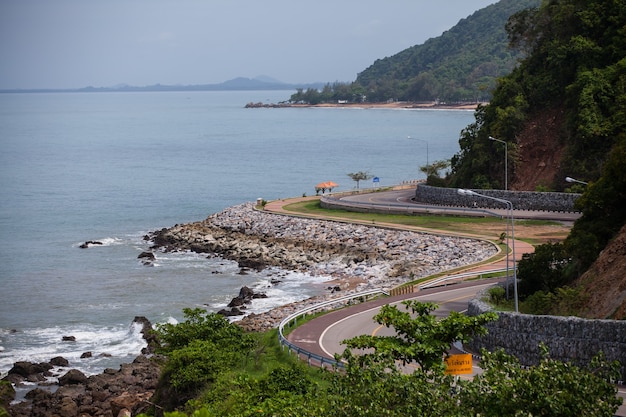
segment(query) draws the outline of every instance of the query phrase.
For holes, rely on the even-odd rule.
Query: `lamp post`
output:
[[[458,189],[457,192],[459,195],[468,196],[472,196],[481,197],[489,199],[505,204],[507,208],[509,215],[511,230],[511,237],[512,243],[511,243],[513,262],[513,274],[514,292],[514,296],[515,312],[518,312],[518,310],[517,274],[515,254],[515,242],[514,229],[513,206],[512,202],[502,199],[490,196],[485,195],[475,192],[471,190],[463,189]],[[509,266],[508,249],[507,251],[507,282],[508,280],[508,264]]]
[[[424,140],[426,139],[414,138],[410,136],[409,136],[406,138],[413,140],[419,140],[425,142],[426,146],[426,166],[430,165],[429,164],[429,152],[428,141]]]
[[[578,183],[584,185],[588,185],[588,183],[583,181],[578,180],[571,177],[566,177],[565,180],[567,182],[574,183]]]
[[[496,141],[504,144],[505,148],[505,161],[504,159],[505,165],[505,190],[508,190],[508,146],[507,142],[493,137],[489,135],[489,140]]]

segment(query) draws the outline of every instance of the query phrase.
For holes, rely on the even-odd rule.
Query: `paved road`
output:
[[[469,282],[452,286],[426,290],[416,293],[382,299],[365,303],[346,309],[327,314],[302,325],[289,334],[288,339],[293,344],[324,357],[333,358],[335,353],[339,354],[343,352],[345,348],[341,341],[361,335],[393,336],[393,329],[376,323],[373,318],[379,311],[381,306],[386,304],[399,305],[403,300],[414,299],[424,302],[434,302],[440,306],[433,314],[439,317],[447,317],[451,311],[463,312],[467,310],[468,301],[473,298],[479,291],[495,284],[498,280],[491,280]],[[470,378],[482,372],[478,361],[473,360],[472,375],[462,375],[461,378]],[[406,369],[411,372],[414,365],[408,364]]]
[[[347,204],[352,204],[360,206],[365,205],[400,208],[406,208],[412,212],[419,212],[437,214],[448,214],[457,215],[462,214],[468,216],[493,216],[506,217],[508,214],[506,209],[478,209],[462,207],[448,207],[415,203],[412,199],[415,194],[415,188],[359,194],[345,195],[337,195],[338,200]],[[513,217],[516,219],[531,219],[573,222],[580,217],[580,213],[553,212],[545,211],[517,210],[513,209]]]
[[[373,334],[384,335],[389,329],[379,327],[372,319],[381,305],[395,303],[407,298],[415,298],[425,301],[433,301],[443,306],[435,313],[444,315],[451,310],[464,311],[467,307],[467,300],[472,297],[470,293],[475,292],[481,288],[472,288],[473,285],[481,286],[485,283],[475,282],[458,284],[452,287],[448,287],[424,290],[417,293],[387,298],[329,313],[295,329],[287,338],[293,343],[315,354],[332,358],[334,353],[341,353],[344,348],[340,342],[357,334]],[[346,203],[360,205],[364,204],[398,206],[410,206],[412,210],[440,214],[459,214],[458,209],[420,205],[410,201],[414,194],[414,188],[400,190],[352,195],[341,197]],[[538,219],[571,222],[575,221],[581,214],[574,213],[542,212],[514,210],[514,219]],[[284,210],[283,206],[296,201],[314,199],[319,197],[308,197],[299,199],[277,200],[268,203],[265,207],[267,211],[285,214],[292,214]],[[517,253],[515,257],[519,260],[523,254],[535,250],[532,246],[520,241],[516,241]],[[618,395],[624,399],[624,404],[617,410],[616,416],[626,417],[626,387],[620,385]],[[498,262],[469,269],[478,271],[482,269],[503,267],[506,259],[502,259]],[[484,211],[464,208],[465,214],[484,216]],[[503,217],[509,215],[505,210],[489,210],[495,215]],[[474,373],[479,372],[479,368],[475,366]],[[465,292],[463,288],[471,288]],[[459,291],[458,293],[447,291]]]
[[[385,335],[392,329],[382,328],[371,319],[378,311],[381,306],[388,304],[396,304],[407,299],[415,299],[434,302],[441,306],[434,314],[445,317],[452,310],[462,312],[467,309],[468,302],[478,291],[495,284],[498,280],[473,281],[446,287],[441,287],[423,290],[418,293],[412,293],[391,297],[386,297],[328,313],[304,324],[295,329],[287,337],[290,342],[312,353],[332,359],[334,354],[343,352],[345,348],[341,343],[345,339],[364,334],[372,334]]]

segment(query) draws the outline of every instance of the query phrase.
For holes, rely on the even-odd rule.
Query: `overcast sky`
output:
[[[125,84],[140,86],[156,84],[214,84],[240,76],[252,78],[263,74],[287,83],[350,81],[375,61],[437,36],[477,10],[496,2],[496,0],[155,0],[0,0],[0,88],[78,88],[87,86],[104,87]]]

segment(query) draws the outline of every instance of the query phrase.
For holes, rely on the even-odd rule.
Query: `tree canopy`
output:
[[[607,363],[600,354],[587,369],[550,359],[546,354],[539,365],[523,368],[515,358],[500,352],[482,352],[484,373],[470,380],[458,380],[444,373],[443,359],[453,340],[465,340],[475,334],[485,334],[483,324],[496,318],[493,313],[474,317],[455,314],[443,319],[435,318],[431,313],[437,305],[412,301],[400,307],[386,305],[376,317],[377,322],[398,330],[398,337],[359,337],[346,342],[351,348],[374,347],[374,353],[353,353],[349,348],[340,356],[345,362],[345,370],[338,372],[308,368],[278,347],[276,330],[264,335],[243,333],[238,326],[215,314],[197,310],[186,310],[187,321],[179,324],[162,326],[159,339],[167,342],[164,351],[167,359],[155,400],[160,409],[155,414],[167,417],[218,417],[276,416],[395,417],[416,415],[454,417],[473,415],[496,416],[610,416],[621,403],[612,380],[616,374],[616,364]],[[420,362],[407,372],[396,365],[398,360]],[[173,342],[180,337],[181,343]]]

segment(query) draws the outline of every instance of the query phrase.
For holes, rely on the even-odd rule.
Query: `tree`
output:
[[[359,171],[360,172],[353,173],[349,173],[347,174],[351,179],[357,183],[357,190],[359,187],[359,182],[363,180],[368,180],[374,177],[373,176],[373,175],[368,174],[367,172]]]
[[[363,335],[344,341],[349,349],[374,349],[373,353],[361,356],[391,357],[395,360],[401,361],[405,364],[415,362],[425,371],[442,367],[442,359],[455,341],[466,342],[474,335],[481,335],[487,333],[484,324],[497,319],[497,315],[491,312],[475,316],[469,316],[453,311],[445,319],[439,319],[430,313],[438,307],[433,303],[424,303],[414,300],[402,301],[406,311],[400,311],[398,307],[389,305],[384,305],[374,319],[378,323],[395,329],[397,335],[391,336],[379,336]],[[350,352],[344,352],[344,356],[351,357]]]
[[[559,287],[567,283],[564,276],[564,271],[570,264],[571,258],[566,251],[562,243],[548,243],[537,246],[534,252],[529,254],[524,254],[518,265],[519,291],[520,297],[524,298],[538,291],[554,292]]]

